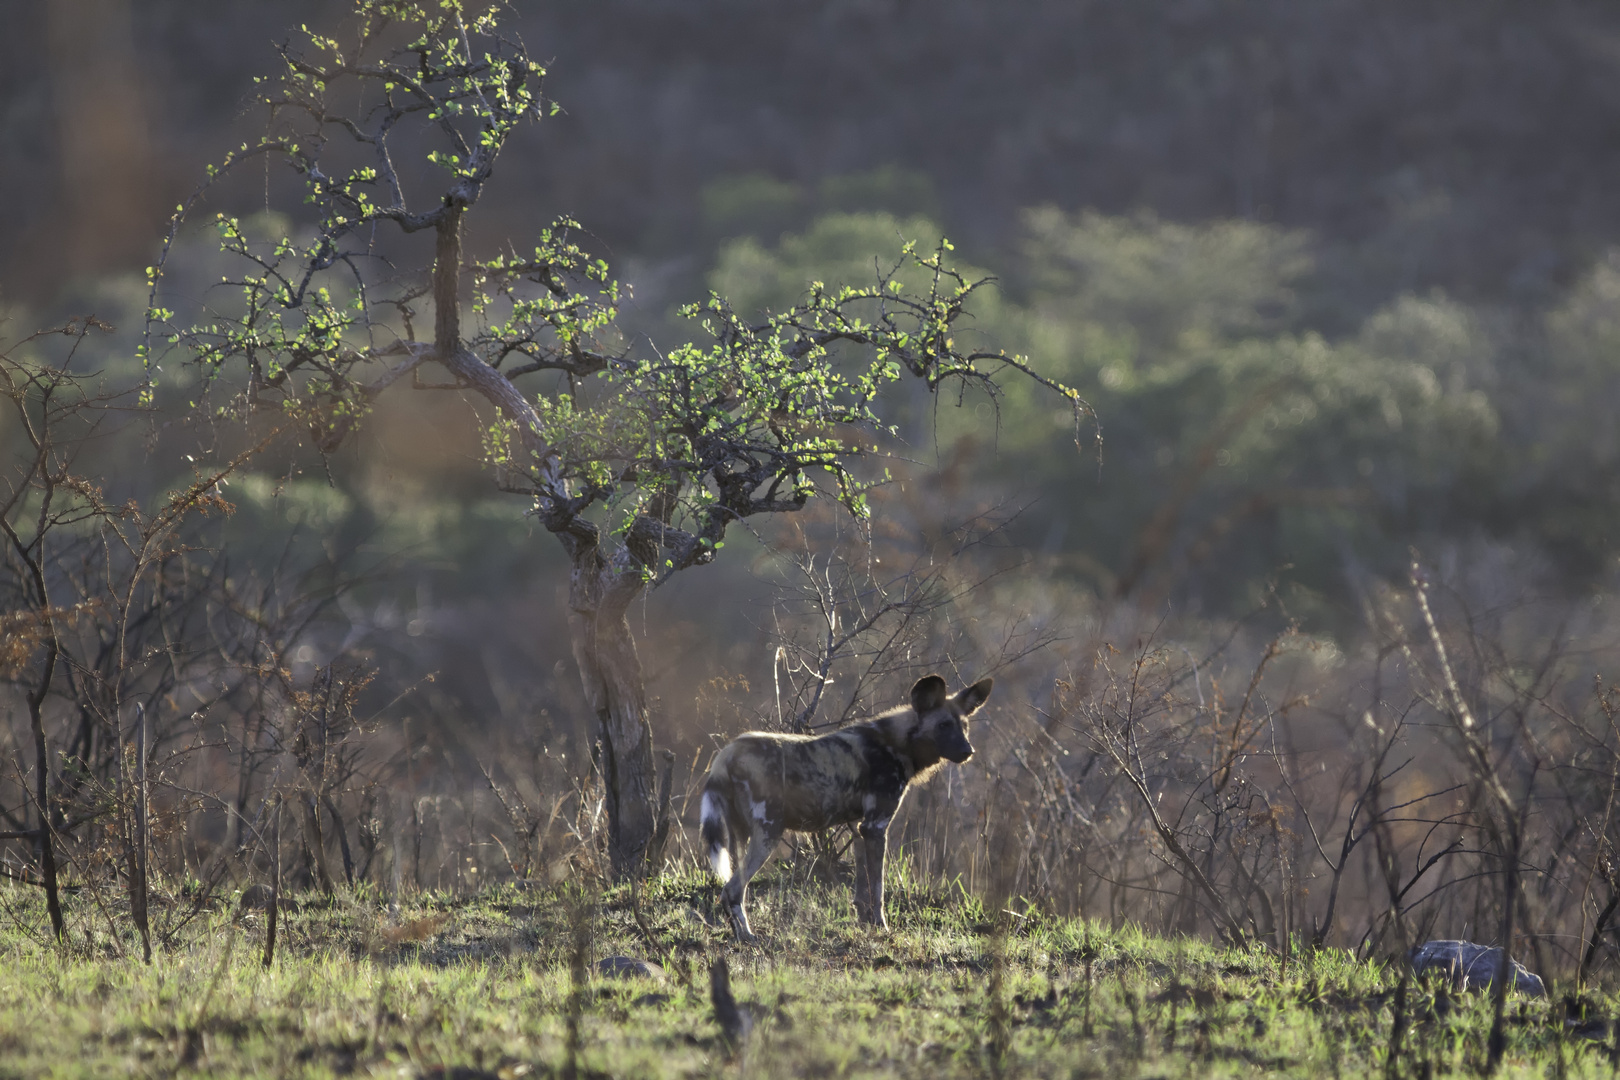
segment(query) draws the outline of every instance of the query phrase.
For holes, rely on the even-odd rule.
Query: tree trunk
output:
[[[310,866],[319,888],[328,899],[332,898],[335,892],[334,880],[331,874],[324,844],[324,837],[319,818],[320,810],[313,793],[303,792],[300,796],[304,842],[310,858]]]
[[[131,884],[132,913],[141,936],[144,963],[151,964],[149,916],[150,877],[149,868],[149,795],[147,765],[149,731],[144,707],[137,702],[136,755],[136,773],[133,786],[135,802],[131,821],[134,831],[134,841],[132,846],[134,871]]]
[[[42,709],[54,672],[58,656],[58,649],[53,636],[38,688],[27,697],[31,728],[35,744],[37,829],[36,850],[39,856],[42,883],[46,893],[47,908],[55,940],[60,943],[64,940],[65,930],[64,919],[60,903],[56,861],[53,842],[51,809],[49,795],[49,756],[47,739],[43,724]]]
[[[618,881],[639,877],[658,865],[663,853],[653,839],[660,834],[651,726],[647,710],[643,671],[627,617],[628,605],[645,588],[637,572],[613,572],[594,547],[575,555],[571,584],[569,620],[574,655],[581,674],[586,699],[596,718],[602,747],[601,763],[609,825],[609,854],[613,877]]]

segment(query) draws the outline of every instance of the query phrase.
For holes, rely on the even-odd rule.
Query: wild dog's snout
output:
[[[944,698],[944,682],[936,678],[937,686],[931,685],[924,692],[922,682],[914,692],[914,706],[931,708],[939,718],[936,722],[934,737],[935,747],[939,756],[954,763],[963,763],[971,757],[974,751],[968,739],[966,723],[968,717],[978,710],[989,696],[992,680],[988,678],[961,691],[952,698]]]
[[[935,738],[936,748],[940,756],[949,761],[959,764],[968,760],[974,752],[966,734],[964,722],[954,718],[942,725]]]

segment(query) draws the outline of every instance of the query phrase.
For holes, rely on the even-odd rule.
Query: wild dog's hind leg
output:
[[[781,836],[782,831],[779,825],[768,816],[763,801],[751,805],[747,847],[733,876],[727,883],[722,893],[738,938],[745,941],[755,940],[746,912],[746,897],[748,883],[770,856]]]
[[[746,900],[748,884],[772,852],[779,837],[768,835],[761,829],[751,833],[747,849],[734,875],[724,888],[723,894],[735,930],[740,940],[749,941],[755,940],[746,912]]]

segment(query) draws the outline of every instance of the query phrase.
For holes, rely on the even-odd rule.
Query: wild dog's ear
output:
[[[919,680],[911,690],[910,701],[913,709],[920,714],[924,714],[942,706],[947,698],[947,690],[945,681],[938,675],[929,675]]]
[[[962,690],[955,696],[955,700],[963,715],[969,715],[977,711],[984,703],[990,695],[993,684],[993,678],[987,677],[977,683]]]

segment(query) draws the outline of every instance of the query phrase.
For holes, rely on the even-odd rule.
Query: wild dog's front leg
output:
[[[873,922],[867,856],[867,841],[858,834],[854,848],[854,864],[853,885],[855,914],[859,924],[869,924]]]
[[[884,818],[876,821],[863,821],[859,827],[862,848],[857,861],[856,905],[858,920],[887,930],[884,912],[884,868],[888,819]],[[863,875],[865,888],[861,889]]]

